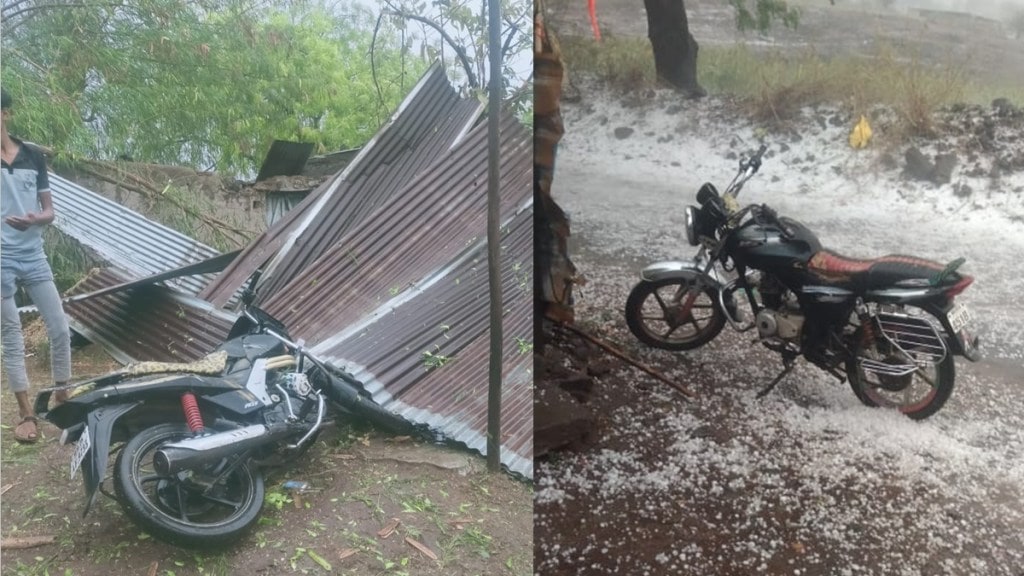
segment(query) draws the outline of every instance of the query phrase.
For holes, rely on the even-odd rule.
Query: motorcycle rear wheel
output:
[[[857,360],[869,352],[863,348],[863,327],[859,327],[854,335],[856,345],[854,357],[846,362],[846,371],[851,388],[860,401],[867,406],[895,409],[915,420],[924,420],[940,410],[952,395],[955,381],[955,364],[953,355],[948,350],[941,361],[925,366],[919,366],[918,370],[902,376],[888,376],[866,371]],[[874,349],[874,359],[896,365],[907,360],[899,354],[885,349]]]
[[[627,300],[625,311],[627,324],[631,332],[643,343],[656,348],[677,351],[693,349],[708,343],[720,333],[726,322],[724,314],[717,304],[717,292],[711,288],[701,288],[683,279],[665,279],[654,282],[642,281],[633,288]],[[689,313],[683,313],[683,302],[695,290],[697,294]]]
[[[265,491],[262,474],[245,463],[240,463],[225,476],[224,472],[231,463],[226,458],[202,468],[165,476],[158,474],[153,466],[153,454],[162,445],[187,438],[192,435],[187,425],[167,423],[145,429],[126,443],[115,462],[114,485],[118,501],[129,517],[152,535],[172,544],[196,548],[222,547],[242,537],[256,522],[262,509]]]

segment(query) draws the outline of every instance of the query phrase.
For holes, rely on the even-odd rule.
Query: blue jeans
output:
[[[46,326],[50,344],[51,366],[53,381],[61,383],[70,380],[71,370],[70,330],[48,262],[44,259],[22,262],[3,259],[0,263],[0,275],[2,279],[2,302],[0,340],[2,344],[2,360],[11,390],[15,392],[28,391],[29,385],[25,362],[24,342],[21,323],[15,302],[16,282],[20,281],[42,317]]]

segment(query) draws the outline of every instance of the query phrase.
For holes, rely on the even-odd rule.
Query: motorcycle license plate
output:
[[[967,307],[963,303],[958,303],[951,309],[947,315],[947,317],[953,332],[957,333],[969,324],[972,318],[972,317]]]
[[[70,466],[70,476],[72,480],[85,458],[91,445],[90,433],[88,427],[86,426],[76,444],[76,449],[72,456]]]

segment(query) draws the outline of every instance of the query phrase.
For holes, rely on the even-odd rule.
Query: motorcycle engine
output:
[[[795,310],[763,310],[756,316],[756,323],[761,339],[780,339],[786,341],[798,342],[804,322],[804,315]]]

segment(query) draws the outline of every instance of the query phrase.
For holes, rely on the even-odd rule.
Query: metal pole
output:
[[[490,292],[490,347],[488,401],[487,463],[489,471],[496,472],[501,470],[501,405],[502,383],[502,305],[500,229],[499,197],[500,155],[499,127],[502,92],[500,16],[500,0],[488,0],[490,73],[489,78],[488,134],[489,162],[487,235],[488,241],[488,272]]]

